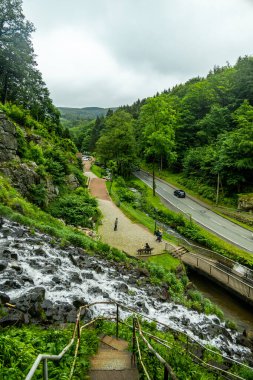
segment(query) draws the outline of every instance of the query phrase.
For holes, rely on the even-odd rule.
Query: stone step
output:
[[[91,368],[93,369],[106,370],[120,370],[127,369],[131,368],[131,356],[129,352],[113,350],[103,349],[99,349],[98,353],[96,355],[91,361]]]
[[[125,340],[114,338],[116,337],[108,336],[104,336],[101,340],[101,342],[117,350],[122,351],[127,350],[128,346],[128,342],[124,341]]]
[[[92,380],[139,380],[139,374],[137,369],[124,369],[126,370],[118,371],[113,370],[103,371],[95,370],[90,372],[90,376],[89,379]]]
[[[128,348],[128,342],[114,337],[108,336],[103,336],[100,340],[99,350],[95,356],[91,360],[91,368],[89,374],[89,380],[139,380],[139,374],[137,368],[133,367],[131,357],[131,353],[125,350]]]

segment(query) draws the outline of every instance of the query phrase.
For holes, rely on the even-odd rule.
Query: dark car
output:
[[[186,195],[184,191],[182,190],[175,190],[174,193],[174,195],[180,198],[185,198]]]

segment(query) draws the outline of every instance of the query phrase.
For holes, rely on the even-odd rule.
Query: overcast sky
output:
[[[215,65],[223,66],[228,62],[233,65],[239,56],[253,55],[253,0],[22,0],[25,17],[35,25],[36,31],[33,35],[33,43],[38,65],[56,106],[83,107],[92,106],[113,107],[125,104],[131,104],[138,99],[150,96],[169,88],[178,83],[182,83],[195,76],[206,76]]]

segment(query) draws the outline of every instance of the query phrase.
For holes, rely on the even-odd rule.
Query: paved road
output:
[[[218,215],[186,196],[186,198],[178,198],[173,195],[174,187],[171,186],[163,181],[156,179],[156,193],[166,201],[166,205],[173,210],[180,211],[207,229],[222,237],[222,238],[247,251],[253,253],[253,245],[252,232],[241,227]],[[150,187],[152,187],[152,176],[142,171],[133,173]]]

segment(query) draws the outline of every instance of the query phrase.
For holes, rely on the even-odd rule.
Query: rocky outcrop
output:
[[[245,195],[241,195],[238,200],[238,209],[240,210],[252,212],[253,210],[253,194],[249,194]]]
[[[16,129],[14,124],[8,120],[5,114],[1,111],[0,112],[0,162],[4,162],[7,161],[12,160],[16,157],[17,149]]]
[[[71,174],[67,176],[66,180],[69,188],[73,190],[74,190],[79,187],[80,187],[80,184],[78,180],[75,176],[74,174]]]
[[[17,161],[14,161],[10,163],[0,163],[0,170],[5,176],[9,178],[13,186],[24,196],[29,198],[30,191],[33,185],[38,185],[40,182],[40,176],[36,172],[37,165],[34,163],[30,163],[28,164]]]

